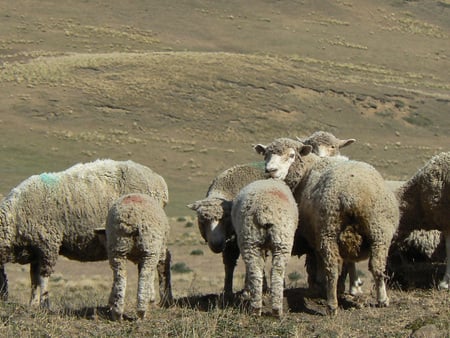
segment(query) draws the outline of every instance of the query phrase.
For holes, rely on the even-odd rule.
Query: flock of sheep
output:
[[[233,273],[240,254],[245,264],[246,274],[243,297],[248,298],[251,312],[260,316],[262,305],[262,291],[265,280],[264,263],[268,254],[272,256],[270,287],[273,316],[281,317],[285,268],[291,255],[300,256],[305,253],[309,287],[321,290],[326,298],[329,314],[335,314],[338,308],[338,297],[344,293],[347,274],[350,282],[349,291],[353,296],[360,293],[361,282],[357,276],[355,262],[367,259],[375,284],[378,306],[390,305],[386,290],[386,269],[393,276],[400,274],[402,263],[413,262],[417,254],[424,254],[432,260],[447,261],[446,270],[438,288],[449,290],[450,279],[450,152],[436,155],[408,181],[393,187],[369,164],[340,156],[340,149],[352,143],[355,139],[339,140],[330,133],[319,131],[304,139],[279,138],[267,145],[258,144],[253,148],[264,157],[264,162],[235,166],[218,175],[211,184],[205,198],[188,205],[197,215],[200,233],[214,253],[222,253],[225,272],[224,297],[233,297]],[[173,302],[170,277],[170,253],[167,247],[169,224],[164,208],[168,201],[168,188],[163,178],[148,168],[131,161],[98,160],[91,163],[79,164],[59,173],[45,173],[28,178],[10,192],[0,203],[0,296],[5,300],[8,295],[8,283],[4,265],[9,262],[30,264],[31,288],[30,305],[49,306],[48,283],[59,254],[81,261],[109,260],[113,273],[113,283],[109,299],[112,319],[120,320],[123,314],[126,283],[126,259],[138,265],[138,286],[137,311],[139,318],[144,318],[150,302],[156,301],[154,281],[158,273],[160,302],[167,305]],[[445,245],[446,253],[440,251]]]

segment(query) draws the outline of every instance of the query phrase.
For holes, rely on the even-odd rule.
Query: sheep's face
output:
[[[225,246],[227,234],[227,225],[230,221],[231,206],[231,202],[218,198],[207,198],[188,205],[189,208],[197,212],[198,222],[200,233],[212,251],[216,253],[222,252]]]
[[[282,142],[275,140],[272,144],[265,146],[261,144],[254,146],[254,149],[260,154],[264,155],[265,165],[265,170],[272,178],[276,179],[285,180],[288,174],[290,168],[296,159],[306,155],[311,151],[311,146],[301,144],[303,143],[291,140]]]
[[[297,139],[305,144],[312,146],[312,152],[320,157],[329,157],[336,156],[340,155],[340,149],[349,145],[355,142],[355,139],[341,140],[337,138],[331,133],[322,131],[314,132],[311,136],[303,140],[298,138]]]

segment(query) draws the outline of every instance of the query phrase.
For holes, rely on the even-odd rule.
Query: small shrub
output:
[[[192,271],[184,262],[180,262],[172,265],[171,270],[175,273],[188,273]]]
[[[177,222],[184,222],[188,219],[185,218],[187,217],[181,216],[177,218]]]
[[[302,277],[300,273],[296,271],[292,272],[288,274],[288,278],[290,282],[294,282],[298,281]]]
[[[195,226],[193,225],[195,224],[191,221],[187,221],[189,222],[186,222],[185,227],[188,228]]]
[[[418,113],[414,113],[402,118],[407,122],[414,125],[424,127],[430,126],[432,124],[431,120],[424,116]]]
[[[196,256],[200,256],[204,254],[203,250],[199,249],[195,249],[191,251],[190,255]]]

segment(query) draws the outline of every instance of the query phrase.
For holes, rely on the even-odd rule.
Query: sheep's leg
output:
[[[154,254],[148,254],[143,257],[139,260],[138,267],[138,271],[139,275],[138,279],[137,302],[137,314],[140,319],[144,319],[148,306],[149,302],[155,302],[155,289],[154,285],[155,279],[155,274],[158,262],[158,256]]]
[[[439,286],[438,286],[440,290],[445,290],[450,289],[450,233],[446,233],[445,236],[446,257],[447,262],[446,265],[446,271],[443,279],[439,284]]]
[[[8,300],[8,281],[4,266],[0,266],[0,298],[1,300],[6,301]]]
[[[40,300],[40,295],[38,291],[38,289],[40,285],[40,263],[38,262],[33,262],[31,263],[30,264],[30,273],[31,287],[31,291],[30,306],[36,307],[39,306]]]
[[[341,272],[338,279],[337,288],[337,295],[339,296],[343,296],[345,292],[345,283],[347,276],[347,275],[349,272],[349,264],[351,263],[344,263],[342,266]]]
[[[126,258],[120,257],[115,257],[110,260],[110,264],[113,271],[113,284],[111,292],[109,299],[109,305],[111,309],[112,320],[121,320],[123,315],[124,307],[124,301],[126,289],[127,280],[126,263]]]
[[[160,259],[157,266],[159,282],[160,306],[167,306],[173,303],[173,299],[171,284],[171,273],[170,268],[171,256],[170,252],[167,248],[164,253]]]
[[[261,316],[262,302],[262,281],[263,277],[264,261],[265,253],[257,248],[247,248],[242,254],[246,267],[246,290],[248,290],[250,294],[250,305],[252,309],[252,313],[257,316]]]
[[[356,296],[364,294],[363,293],[361,287],[363,283],[361,280],[357,275],[356,267],[356,263],[352,262],[346,264],[347,266],[347,271],[349,276],[350,284],[350,293],[352,296]]]
[[[224,249],[222,253],[223,262],[225,271],[224,288],[224,295],[226,299],[231,299],[233,295],[233,276],[234,272],[237,262],[237,260],[240,254],[239,248],[236,240],[229,240],[226,244]]]
[[[331,239],[326,240],[322,242],[321,247],[321,258],[323,259],[326,276],[326,285],[327,303],[328,311],[330,315],[336,315],[338,306],[337,290],[339,274],[339,263],[340,265],[339,249],[337,244],[335,240],[334,241],[332,236]]]
[[[285,271],[290,251],[284,252],[280,250],[273,250],[272,257],[271,282],[271,290],[272,310],[272,314],[276,317],[280,317],[283,312],[283,299],[284,283]]]
[[[373,243],[371,247],[371,255],[369,259],[369,269],[373,276],[375,282],[375,286],[377,294],[377,302],[380,307],[385,307],[389,305],[389,299],[386,292],[385,277],[384,271],[385,269],[388,249],[389,245],[386,243],[381,242],[379,243]]]

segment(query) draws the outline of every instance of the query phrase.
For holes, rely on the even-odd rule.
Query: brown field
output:
[[[373,306],[372,280],[365,261],[358,266],[364,283],[365,297],[345,300],[336,318],[324,317],[324,301],[306,292],[306,274],[302,260],[293,257],[289,263],[285,307],[288,313],[281,319],[248,317],[239,307],[222,307],[219,297],[224,278],[221,256],[212,254],[201,240],[193,214],[185,205],[203,197],[214,175],[235,164],[261,160],[250,147],[255,143],[266,143],[279,136],[305,136],[318,129],[327,130],[342,138],[356,138],[358,142],[343,151],[347,156],[373,164],[387,179],[406,180],[434,154],[450,150],[450,1],[361,0],[313,1],[275,0],[221,1],[196,0],[176,1],[31,1],[0,1],[0,193],[4,195],[31,174],[63,170],[71,165],[100,158],[131,159],[148,166],[165,177],[171,194],[167,210],[172,226],[170,245],[173,266],[189,268],[189,272],[173,271],[173,290],[179,304],[169,309],[154,308],[145,322],[134,321],[136,269],[131,263],[126,312],[129,319],[121,323],[110,322],[105,311],[112,275],[107,262],[80,263],[61,258],[50,281],[51,311],[28,309],[29,286],[28,267],[9,263],[6,267],[10,283],[10,300],[0,304],[0,335],[5,337],[30,336],[197,336],[406,337],[419,329],[450,338],[450,294],[433,290],[390,290],[391,306],[382,310]],[[243,267],[240,261],[235,280],[236,291],[243,287]]]

